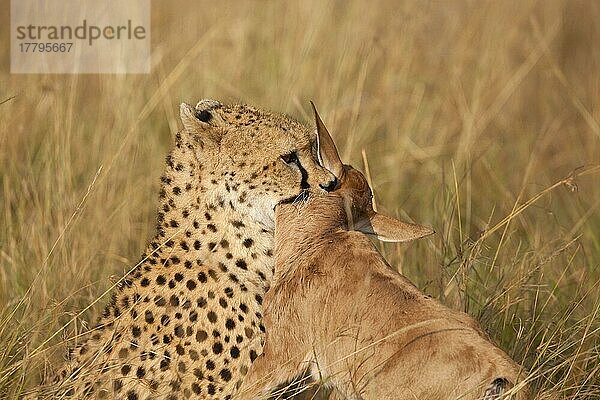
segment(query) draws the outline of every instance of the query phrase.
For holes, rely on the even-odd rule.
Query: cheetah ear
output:
[[[210,110],[195,108],[185,103],[181,103],[180,108],[180,117],[186,131],[190,137],[204,145],[219,145],[221,138],[221,133],[219,129],[208,122],[212,119],[212,114]]]
[[[326,127],[322,121],[313,102],[311,102],[315,118],[317,133],[317,138],[318,152],[321,163],[324,167],[330,171],[338,178],[342,176],[344,167],[334,142]]]

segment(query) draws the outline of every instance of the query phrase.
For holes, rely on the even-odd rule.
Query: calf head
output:
[[[380,240],[390,242],[404,242],[424,237],[434,233],[432,229],[417,224],[407,223],[391,217],[380,214],[374,210],[372,201],[373,195],[368,183],[363,174],[349,165],[343,165],[334,142],[313,104],[317,129],[320,154],[320,160],[323,166],[334,174],[337,179],[337,189],[328,196],[340,196],[345,211],[348,229],[358,231],[375,236]]]

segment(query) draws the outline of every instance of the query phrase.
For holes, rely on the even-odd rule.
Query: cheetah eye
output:
[[[286,164],[290,164],[298,162],[298,156],[296,151],[291,151],[291,152],[280,156],[280,157]]]

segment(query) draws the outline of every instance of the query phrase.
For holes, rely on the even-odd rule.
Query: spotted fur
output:
[[[264,333],[262,301],[273,277],[273,252],[274,206],[283,201],[291,201],[306,191],[328,186],[334,177],[317,163],[317,145],[314,131],[285,116],[240,105],[224,105],[213,100],[202,100],[195,108],[182,104],[181,115],[184,129],[176,135],[175,146],[166,159],[166,171],[161,180],[157,233],[136,267],[121,280],[97,326],[88,333],[85,340],[70,352],[69,360],[58,375],[55,383],[36,395],[55,397],[141,399],[230,399],[253,361],[262,351]]]

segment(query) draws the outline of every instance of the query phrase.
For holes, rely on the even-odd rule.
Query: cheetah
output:
[[[180,113],[184,129],[176,134],[174,147],[166,159],[166,170],[161,179],[157,232],[140,261],[120,282],[96,327],[89,332],[85,341],[71,350],[67,363],[44,393],[38,388],[38,398],[52,397],[140,399],[230,399],[240,385],[252,362],[262,351],[265,329],[262,322],[262,301],[273,277],[274,208],[277,204],[305,199],[307,194],[333,190],[336,178],[319,164],[317,133],[289,117],[244,105],[226,105],[206,98],[193,107],[182,103]]]

